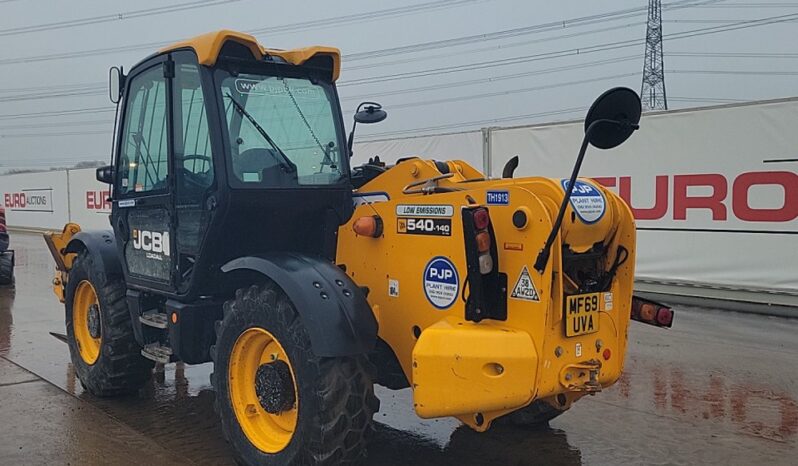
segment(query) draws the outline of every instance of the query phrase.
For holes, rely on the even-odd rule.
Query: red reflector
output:
[[[611,350],[608,348],[607,348],[603,351],[602,355],[604,359],[605,360],[609,360],[611,356]]]
[[[488,211],[483,208],[482,209],[478,209],[474,211],[474,224],[477,230],[482,230],[488,227],[490,221]]]
[[[476,240],[478,251],[481,253],[489,252],[490,248],[491,240],[490,235],[487,231],[483,231],[476,235]]]
[[[660,308],[657,314],[656,318],[658,323],[663,326],[671,326],[673,318],[673,311],[669,309],[665,308]]]

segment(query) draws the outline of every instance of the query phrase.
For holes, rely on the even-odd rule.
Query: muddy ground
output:
[[[421,420],[413,414],[410,392],[377,389],[383,405],[376,416],[377,434],[369,449],[369,463],[383,465],[492,464],[496,465],[647,464],[794,464],[798,455],[798,321],[710,309],[678,308],[674,329],[662,330],[632,322],[626,374],[615,386],[579,402],[545,429],[525,430],[499,426],[484,434],[474,433],[454,420]],[[63,309],[51,292],[52,264],[40,236],[15,233],[12,240],[17,251],[17,289],[0,289],[0,464],[233,464],[212,409],[214,395],[208,381],[211,365],[187,366],[172,363],[157,371],[152,381],[138,396],[119,399],[99,399],[84,393],[72,370],[66,345],[47,334],[51,331],[64,332]]]

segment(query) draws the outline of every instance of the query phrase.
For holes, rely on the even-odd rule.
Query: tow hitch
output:
[[[603,389],[598,381],[598,377],[601,367],[601,362],[592,358],[591,360],[581,363],[569,364],[563,367],[560,373],[560,384],[570,391],[574,391],[585,392],[591,394],[599,392]]]

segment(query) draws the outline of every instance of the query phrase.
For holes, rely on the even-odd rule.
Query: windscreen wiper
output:
[[[234,105],[239,113],[246,117],[259,133],[272,147],[279,155],[280,157],[275,156],[275,157],[282,168],[287,172],[296,172],[297,168],[296,166],[286,155],[261,126],[257,122],[230,93],[225,94]]]

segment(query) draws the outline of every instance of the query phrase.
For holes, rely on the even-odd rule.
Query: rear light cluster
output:
[[[491,246],[492,240],[490,232],[488,228],[490,224],[490,217],[487,209],[483,208],[479,208],[474,211],[473,216],[474,225],[476,232],[475,238],[478,252],[479,269],[481,274],[485,275],[493,271],[494,263],[491,253]]]
[[[464,241],[467,271],[463,293],[463,298],[466,302],[465,317],[467,321],[479,322],[484,319],[507,320],[507,275],[499,272],[500,266],[495,236],[488,209],[482,206],[474,206],[462,209]]]
[[[660,327],[666,327],[671,328],[674,316],[674,311],[669,307],[637,296],[633,296],[632,305],[631,319],[637,321]]]

